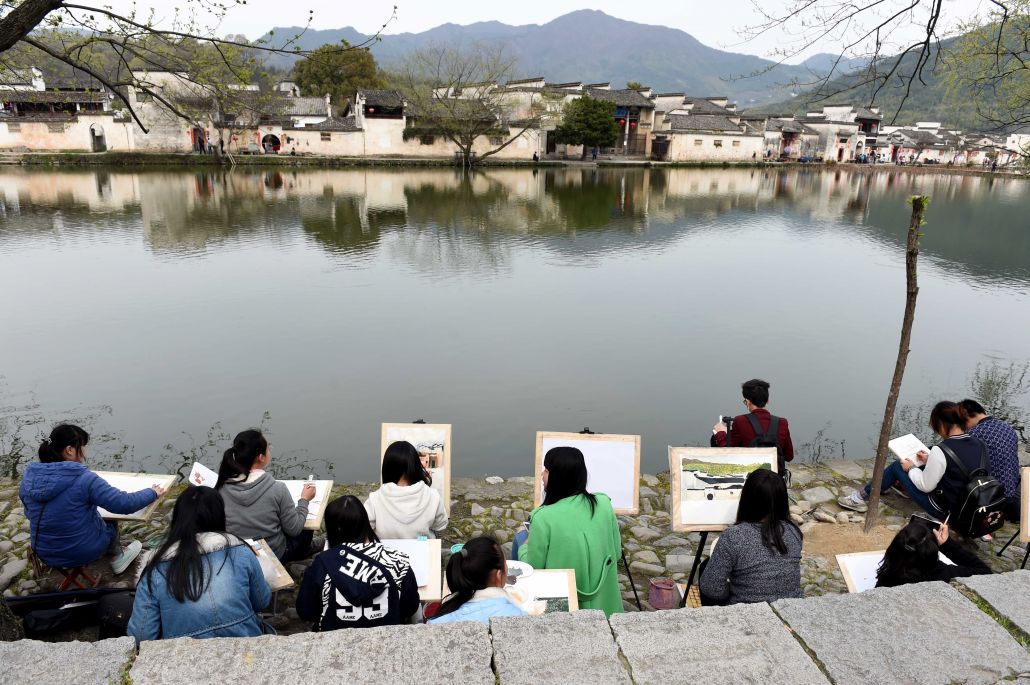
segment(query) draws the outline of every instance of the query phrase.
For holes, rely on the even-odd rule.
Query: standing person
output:
[[[332,501],[326,508],[325,521],[329,549],[318,554],[305,573],[297,598],[296,609],[301,618],[312,622],[314,631],[394,625],[408,620],[419,611],[420,604],[417,583],[407,555],[384,547],[372,529],[365,508],[357,497],[348,495]]]
[[[723,532],[701,574],[699,585],[702,605],[721,605],[741,603],[770,602],[784,598],[801,597],[800,564],[803,534],[790,518],[786,483],[778,474],[763,468],[751,472],[746,479],[740,494],[736,523]]]
[[[96,507],[118,514],[130,514],[148,506],[164,493],[164,489],[156,485],[133,493],[127,493],[113,487],[86,467],[86,448],[90,435],[77,425],[63,424],[53,429],[48,438],[42,441],[38,451],[39,461],[28,465],[21,484],[19,494],[30,529],[31,547],[42,562],[56,568],[74,568],[92,563],[106,554],[112,557],[112,568],[115,574],[121,574],[142,551],[142,544],[136,540],[125,547],[121,546],[116,523],[103,521]]]
[[[720,420],[713,428],[712,446],[723,447],[777,447],[778,471],[783,475],[785,470],[785,463],[793,460],[794,452],[787,419],[774,416],[765,408],[769,400],[770,383],[760,379],[752,379],[742,384],[743,403],[749,412],[734,418],[728,444],[725,423]]]
[[[432,624],[465,621],[476,621],[489,625],[490,617],[501,616],[522,616],[527,614],[504,589],[507,579],[507,564],[501,547],[493,537],[480,536],[471,539],[450,556],[446,570],[447,585],[451,592],[444,600],[435,616],[427,622]]]
[[[316,495],[313,483],[303,486],[299,503],[295,502],[286,485],[278,481],[267,471],[271,458],[271,447],[259,430],[249,429],[238,434],[224,454],[219,470],[216,486],[224,501],[227,531],[241,538],[264,539],[282,563],[310,557],[314,531],[304,530],[311,499]]]
[[[226,532],[226,519],[223,499],[215,490],[205,487],[190,486],[177,498],[166,538],[148,563],[137,586],[133,609],[126,632],[138,642],[171,638],[254,637],[269,631],[256,614],[270,604],[272,596],[255,553],[239,538]]]
[[[949,449],[970,473],[979,468],[980,460],[987,448],[983,442],[965,433],[965,426],[970,417],[961,405],[950,401],[936,403],[930,414],[929,425],[943,440],[928,452],[920,451],[914,460],[895,460],[885,468],[881,485],[881,494],[898,484],[923,509],[937,519],[944,520],[957,504],[961,490],[965,487],[967,480],[955,463],[945,455],[944,449]],[[862,489],[837,499],[841,507],[861,512],[867,511],[872,482]]]
[[[519,558],[535,568],[550,569],[574,569],[580,609],[602,609],[607,616],[624,611],[618,581],[616,564],[623,550],[619,525],[608,495],[587,492],[588,473],[582,452],[578,448],[564,446],[551,448],[544,456],[542,477],[545,491],[544,502],[530,516],[530,535],[518,549]]]
[[[387,446],[382,463],[382,486],[370,494],[365,505],[372,527],[380,539],[416,539],[421,536],[434,537],[448,526],[448,517],[440,493],[431,487],[431,477],[425,469],[417,450],[410,442],[399,441]]]
[[[949,529],[947,523],[942,523],[935,529],[921,522],[911,522],[899,531],[890,544],[878,569],[876,587],[892,587],[916,582],[937,581],[947,582],[954,578],[993,573],[991,569],[973,553],[949,538]],[[940,560],[941,553],[954,563],[948,564]]]
[[[596,145],[591,148],[592,161],[596,162],[598,154],[598,148]]]
[[[989,415],[980,403],[972,399],[965,399],[959,402],[969,417],[966,428],[969,435],[980,440],[987,446],[989,474],[1003,486],[1007,502],[1004,514],[1007,520],[1017,523],[1020,519],[1020,468],[1018,454],[1018,435],[1011,425]]]

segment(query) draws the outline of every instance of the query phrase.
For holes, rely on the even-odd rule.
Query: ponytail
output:
[[[459,552],[452,554],[447,564],[446,575],[448,586],[452,593],[443,601],[436,616],[443,616],[456,610],[472,598],[476,591],[486,588],[489,584],[492,573],[497,570],[504,571],[506,567],[502,548],[494,538],[489,536],[479,536],[468,541]]]
[[[41,442],[38,452],[39,459],[43,463],[55,463],[64,461],[64,450],[70,446],[78,452],[89,443],[89,434],[80,427],[69,424],[61,424],[54,428],[49,437]]]
[[[240,433],[234,438],[232,446],[224,452],[218,472],[218,477],[215,488],[220,489],[227,480],[248,476],[257,457],[267,452],[268,446],[267,440],[258,429],[249,429]]]

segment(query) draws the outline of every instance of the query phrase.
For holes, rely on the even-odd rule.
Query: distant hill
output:
[[[759,57],[710,48],[682,30],[618,19],[596,10],[581,10],[566,14],[542,25],[512,26],[498,22],[480,22],[464,26],[448,23],[423,32],[385,35],[370,48],[380,65],[387,69],[395,65],[410,51],[432,45],[485,43],[502,44],[518,58],[518,75],[522,77],[543,76],[554,82],[582,80],[586,82],[610,81],[613,87],[623,87],[627,81],[638,81],[661,92],[683,92],[703,96],[727,95],[744,107],[785,100],[790,94],[790,81],[810,82],[833,62],[830,55],[816,55],[803,65],[780,65],[768,71],[775,63]],[[344,40],[356,45],[369,38],[349,27],[331,30],[307,31],[297,43],[305,50]],[[278,46],[301,30],[297,27],[279,27],[263,38]],[[271,56],[268,64],[288,69],[296,59],[288,56]]]

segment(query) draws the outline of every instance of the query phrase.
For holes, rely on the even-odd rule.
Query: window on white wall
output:
[[[320,133],[320,137],[321,141],[331,141],[332,136],[331,132],[324,132],[324,131]]]
[[[489,139],[491,145],[498,146],[504,144],[505,140],[503,136],[490,136]]]
[[[700,146],[703,144],[703,140],[701,139],[694,139],[694,145],[696,146]]]
[[[741,143],[742,142],[738,140],[734,140],[733,142],[732,140],[732,146],[735,147],[739,147]]]
[[[724,142],[720,139],[718,139],[714,141],[714,146],[717,147],[722,147]]]

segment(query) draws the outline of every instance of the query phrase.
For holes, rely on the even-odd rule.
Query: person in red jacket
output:
[[[712,445],[720,447],[747,447],[770,446],[773,441],[778,451],[781,471],[785,462],[793,461],[794,453],[787,418],[775,417],[765,408],[768,402],[770,384],[764,380],[752,379],[742,384],[743,402],[749,413],[736,416],[732,422],[732,426],[727,445],[727,428],[724,422],[720,421],[713,427]],[[769,435],[774,418],[776,423],[775,436]],[[761,433],[756,432],[754,422],[761,428]]]

